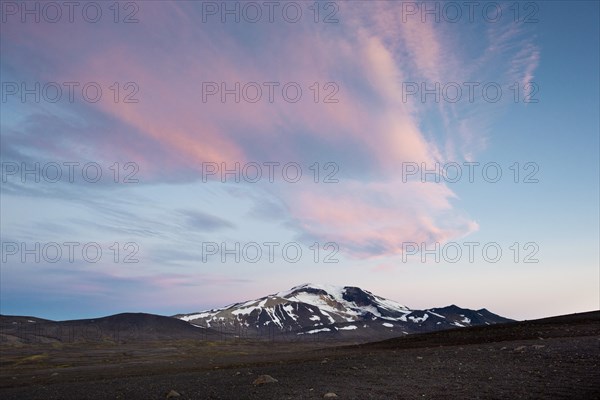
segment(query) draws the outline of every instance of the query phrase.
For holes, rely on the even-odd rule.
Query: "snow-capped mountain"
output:
[[[375,336],[383,337],[469,326],[512,321],[489,312],[485,309],[477,310],[464,309],[453,305],[447,307],[424,310],[414,310],[396,302],[377,296],[370,292],[357,287],[308,284],[303,284],[294,288],[258,299],[230,305],[226,307],[197,313],[176,315],[175,317],[189,322],[198,326],[219,329],[225,332],[250,334],[255,333],[260,334],[266,330],[283,332],[294,335],[311,335],[317,333],[334,336],[355,337]]]

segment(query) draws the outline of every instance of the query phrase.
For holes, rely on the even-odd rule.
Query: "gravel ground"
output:
[[[594,313],[585,318],[562,319],[542,324],[521,323],[472,329],[468,328],[358,346],[317,348],[318,344],[248,343],[193,343],[182,341],[121,345],[76,345],[57,347],[29,346],[25,348],[2,347],[0,394],[1,399],[165,399],[170,391],[178,392],[178,399],[319,399],[331,391],[341,399],[451,399],[455,398],[484,399],[600,399],[600,313]],[[272,376],[277,382],[254,386],[253,381],[263,373]]]

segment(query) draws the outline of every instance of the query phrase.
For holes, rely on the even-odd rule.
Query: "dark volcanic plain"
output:
[[[460,399],[464,398],[497,399],[600,399],[600,311],[539,320],[456,329],[431,333],[411,335],[374,343],[347,345],[329,341],[276,342],[218,338],[214,332],[206,332],[204,340],[168,334],[171,330],[188,329],[177,323],[161,322],[156,336],[138,336],[131,340],[119,330],[129,322],[122,320],[117,328],[105,321],[100,322],[117,330],[115,341],[97,340],[48,341],[41,343],[11,341],[10,326],[14,322],[3,316],[3,340],[1,345],[0,398],[5,399],[165,399],[172,389],[179,394],[175,399],[319,399],[329,392],[336,393],[339,399]],[[261,374],[272,375],[278,382],[253,386],[253,381]],[[158,322],[146,318],[144,332]]]

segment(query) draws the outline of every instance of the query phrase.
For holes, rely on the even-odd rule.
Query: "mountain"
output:
[[[218,334],[213,330],[196,326],[186,322],[171,317],[142,313],[123,313],[100,318],[62,321],[55,321],[32,317],[0,315],[0,344],[45,343],[63,342],[67,343],[86,342],[111,342],[115,343],[163,340],[174,339],[218,339]]]
[[[188,314],[179,314],[175,317],[199,326],[210,328],[223,332],[248,336],[258,336],[282,334],[290,338],[317,334],[319,337],[369,339],[449,329],[468,326],[485,325],[513,321],[492,313],[485,309],[477,310],[464,309],[454,305],[446,307],[423,310],[415,310],[357,287],[308,284],[304,284],[288,290],[254,300],[233,304],[223,308]]]
[[[304,284],[288,290],[254,300],[234,304],[223,308],[191,314],[181,314],[171,317],[141,313],[124,313],[100,318],[62,321],[54,321],[34,317],[0,315],[0,344],[51,343],[59,342],[68,343],[97,342],[116,343],[186,339],[205,340],[227,340],[231,338],[253,338],[275,340],[345,340],[364,342],[416,333],[436,331],[467,326],[487,325],[512,321],[483,309],[479,310],[464,309],[453,305],[447,307],[424,310],[415,310],[357,287]]]

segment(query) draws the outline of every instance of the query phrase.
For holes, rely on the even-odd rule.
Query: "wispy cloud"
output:
[[[195,210],[181,210],[180,212],[185,218],[187,228],[191,230],[206,231],[210,232],[227,228],[235,228],[235,225],[231,222],[219,217]]]
[[[459,206],[450,187],[435,183],[411,185],[398,181],[401,163],[472,159],[487,145],[485,132],[490,123],[490,114],[471,111],[474,105],[424,104],[403,102],[402,83],[408,81],[446,82],[456,80],[486,79],[486,70],[505,70],[504,77],[525,82],[532,78],[540,58],[540,50],[513,26],[489,24],[484,38],[478,38],[476,55],[467,50],[471,38],[455,25],[401,21],[396,2],[344,3],[344,19],[340,25],[297,24],[293,26],[276,24],[246,26],[252,34],[243,34],[235,24],[200,25],[200,8],[194,2],[166,3],[145,3],[142,21],[134,26],[38,25],[26,31],[8,25],[2,43],[9,57],[4,59],[2,69],[42,80],[98,82],[107,87],[115,81],[135,81],[139,87],[139,103],[125,104],[105,95],[99,103],[77,105],[77,118],[62,117],[42,107],[23,117],[23,124],[13,124],[7,135],[15,140],[1,151],[15,159],[41,153],[62,159],[75,156],[136,161],[144,175],[142,184],[199,181],[203,162],[215,162],[230,165],[252,161],[298,161],[306,167],[317,161],[335,161],[340,168],[340,184],[328,185],[257,185],[254,194],[264,193],[280,217],[283,212],[297,233],[337,240],[350,256],[396,255],[403,241],[447,240],[466,235],[478,226]],[[202,101],[202,82],[211,81],[233,87],[236,82],[298,82],[306,90],[297,104],[284,101],[239,102]],[[182,212],[186,229],[209,232],[238,228],[242,221],[230,222],[226,216],[188,210]],[[339,86],[338,103],[314,102],[308,86],[332,81]],[[44,69],[25,61],[34,55],[45,62]],[[91,34],[98,43],[91,52],[89,42]],[[427,125],[436,120],[439,130]]]

